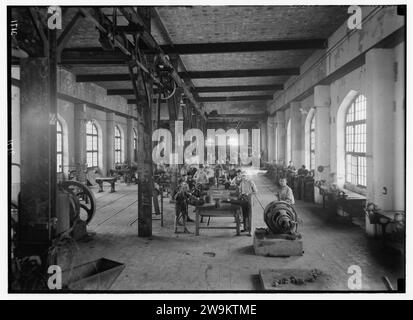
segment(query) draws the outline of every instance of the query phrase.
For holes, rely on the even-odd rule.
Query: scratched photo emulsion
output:
[[[151,6],[143,4],[132,6],[7,6],[8,104],[8,293],[70,293],[135,292],[232,293],[405,292],[406,116],[406,5],[198,5]],[[157,315],[226,314],[253,314],[254,305],[203,305],[197,310],[165,304],[157,306]]]

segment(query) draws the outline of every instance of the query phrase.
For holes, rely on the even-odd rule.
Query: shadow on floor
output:
[[[255,255],[253,245],[247,245],[249,246],[244,246],[236,249],[235,252],[242,255]]]

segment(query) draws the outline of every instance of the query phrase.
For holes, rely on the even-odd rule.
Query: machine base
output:
[[[294,239],[292,240],[290,235],[282,234],[270,234],[267,230],[263,229],[256,229],[254,233],[253,241],[254,251],[256,255],[277,257],[296,256],[302,256],[304,252],[303,249],[303,243],[301,239]]]

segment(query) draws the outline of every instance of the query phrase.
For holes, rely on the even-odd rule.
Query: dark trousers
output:
[[[240,205],[242,209],[243,224],[245,231],[246,229],[249,233],[251,232],[252,224],[252,195],[248,195],[250,196],[245,196],[237,200],[232,200],[230,201],[231,203]]]

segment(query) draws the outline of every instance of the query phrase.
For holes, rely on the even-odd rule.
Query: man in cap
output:
[[[252,220],[252,195],[257,192],[257,188],[254,182],[248,178],[245,172],[241,172],[240,176],[241,180],[238,187],[238,191],[239,203],[242,207],[243,223],[244,227],[242,231],[244,232],[248,232],[248,236],[251,236]]]

